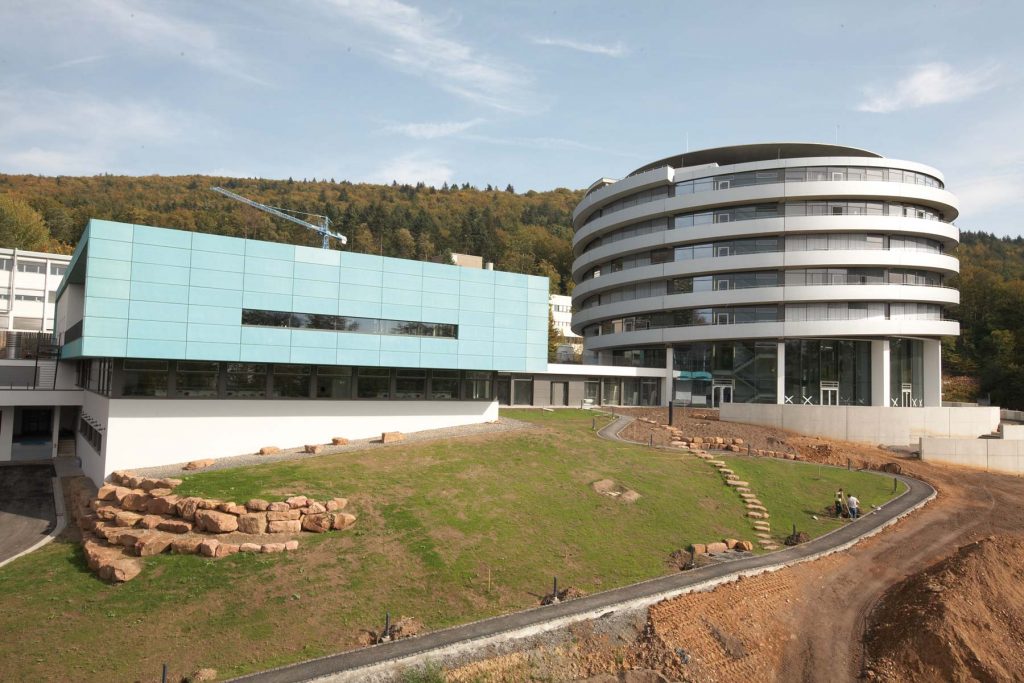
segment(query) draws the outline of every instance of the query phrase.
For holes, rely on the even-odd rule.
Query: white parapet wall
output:
[[[920,448],[922,460],[957,465],[999,473],[1020,476],[1024,475],[1024,440],[976,439],[958,439],[920,438]]]
[[[776,428],[814,436],[866,443],[903,446],[916,445],[921,437],[934,437],[960,439],[972,439],[991,434],[997,430],[1000,422],[999,409],[995,407],[938,407],[890,408],[878,406],[831,406],[724,403],[719,410],[721,421],[752,424]]]
[[[79,451],[85,473],[98,484],[113,471],[175,464],[197,459],[218,458],[257,452],[263,446],[290,448],[304,445],[329,443],[334,436],[355,439],[378,437],[385,431],[411,432],[495,421],[498,417],[497,401],[378,401],[192,400],[103,399],[92,395],[84,409],[105,428],[101,455],[79,439]]]

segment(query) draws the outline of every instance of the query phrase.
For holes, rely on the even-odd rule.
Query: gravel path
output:
[[[496,422],[450,427],[406,433],[404,441],[384,445],[379,438],[351,440],[348,445],[340,446],[325,445],[320,454],[307,454],[300,448],[286,449],[276,454],[263,456],[253,453],[227,457],[217,459],[212,466],[194,472],[203,472],[279,462],[299,460],[320,457],[333,454],[404,446],[409,444],[532,429],[536,429],[536,425],[500,416]],[[148,468],[134,468],[132,471],[140,475],[158,478],[163,477],[179,477],[190,472],[183,471],[183,466],[188,460],[179,463]]]

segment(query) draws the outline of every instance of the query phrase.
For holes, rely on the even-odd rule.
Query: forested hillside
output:
[[[349,182],[237,179],[191,176],[165,177],[49,177],[0,175],[0,246],[63,251],[76,245],[89,217],[284,242],[320,246],[317,234],[208,190],[216,184],[264,204],[330,216],[336,231],[348,236],[351,251],[425,260],[455,252],[481,255],[502,270],[550,276],[555,293],[567,293],[570,287],[571,245],[570,214],[584,193],[562,189],[546,192],[515,193],[512,187],[479,189],[464,185],[435,189],[427,186],[353,184]],[[18,219],[3,219],[16,212]]]
[[[314,233],[209,191],[210,186],[219,185],[266,204],[330,216],[336,229],[349,237],[349,250],[415,259],[442,257],[451,251],[481,255],[501,269],[549,276],[555,292],[571,293],[571,211],[584,192],[563,189],[516,194],[511,187],[478,189],[465,185],[436,189],[424,186],[355,184],[322,180],[306,181],[214,178],[202,176],[156,177],[49,177],[0,175],[0,246],[70,252],[90,217],[316,246],[320,240]],[[1024,410],[1024,238],[998,238],[989,234],[964,232],[958,252],[962,274],[950,283],[961,288],[961,305],[950,313],[962,322],[962,337],[945,341],[945,374],[977,379],[947,384],[948,399],[969,400],[990,394],[994,403]]]

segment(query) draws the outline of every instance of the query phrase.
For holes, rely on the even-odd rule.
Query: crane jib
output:
[[[338,240],[343,245],[347,244],[347,238],[343,235],[330,231],[330,218],[327,216],[302,212],[298,212],[321,219],[321,225],[308,222],[290,214],[283,210],[260,203],[217,186],[209,188],[213,191],[245,204],[315,231],[322,236],[322,249],[330,249],[330,239]]]

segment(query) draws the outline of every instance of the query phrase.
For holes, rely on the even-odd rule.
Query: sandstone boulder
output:
[[[753,551],[753,544],[749,541],[744,540],[740,540],[735,544],[735,549],[741,551]]]
[[[267,510],[274,512],[282,511],[286,511],[291,509],[291,507],[288,503],[280,501],[269,503]]]
[[[341,437],[332,437],[332,445],[339,446],[348,445],[349,441],[347,438]]]
[[[114,522],[116,526],[123,527],[134,527],[137,522],[142,518],[142,516],[134,512],[122,510],[115,515]]]
[[[212,459],[200,459],[188,462],[182,469],[187,470],[194,470],[206,468],[212,466],[216,461]]]
[[[322,513],[328,511],[325,505],[321,503],[313,501],[311,501],[306,509],[306,514],[313,514]]]
[[[251,499],[245,503],[245,507],[250,511],[255,512],[260,512],[265,511],[269,508],[270,504],[268,501],[260,499]]]
[[[283,511],[268,511],[266,514],[267,520],[272,522],[276,521],[299,520],[301,516],[301,512],[297,509],[291,509]]]
[[[732,444],[737,445],[743,445],[744,443],[743,439],[741,438],[733,438],[732,440]]]
[[[152,498],[148,504],[148,511],[153,514],[157,514],[164,515],[169,514],[173,515],[177,513],[177,505],[180,499],[177,495],[169,494],[169,495]]]
[[[286,499],[285,501],[288,505],[290,509],[296,509],[308,506],[310,500],[305,496],[293,496]]]
[[[198,505],[198,509],[217,510],[224,502],[216,499],[200,499]]]
[[[172,489],[168,488],[154,488],[148,492],[153,498],[167,496],[172,494]]]
[[[174,534],[185,534],[192,531],[193,525],[187,521],[181,520],[168,519],[163,521],[157,525],[157,529]]]
[[[259,544],[249,542],[240,544],[239,548],[239,552],[246,553],[257,553],[261,552],[261,545]]]
[[[201,542],[198,547],[198,553],[203,556],[208,557],[215,557],[218,548],[220,544],[220,542],[214,539],[208,539]]]
[[[186,498],[179,500],[176,505],[178,516],[187,521],[193,521],[202,499],[195,497],[186,497]]]
[[[137,492],[132,489],[123,486],[115,487],[114,494],[114,498],[117,502],[120,505],[124,498],[129,495]]]
[[[107,521],[113,521],[118,513],[122,510],[114,505],[102,505],[95,508],[95,514],[101,519]]]
[[[348,513],[340,512],[331,513],[331,528],[335,530],[343,530],[349,528],[355,524],[356,520],[356,516]]]
[[[304,452],[308,454],[320,454],[323,450],[323,445],[317,444],[308,444],[304,446]]]
[[[150,514],[142,517],[136,524],[139,528],[148,529],[156,529],[165,519],[159,515]]]
[[[404,441],[405,437],[401,432],[382,432],[381,442],[386,444],[390,443],[394,443]]]
[[[141,556],[150,556],[160,554],[168,550],[174,538],[167,534],[154,533],[146,536],[138,541],[134,547],[134,554]]]
[[[199,547],[204,541],[204,539],[190,536],[189,537],[177,538],[171,541],[171,552],[178,554],[197,554],[199,551]]]
[[[268,529],[269,533],[297,533],[301,531],[301,522],[298,520],[280,520],[278,521],[270,521],[268,524]]]
[[[153,490],[161,487],[159,480],[147,477],[139,478],[138,487],[147,493]]]
[[[213,510],[205,510],[198,510],[195,514],[195,519],[196,525],[201,529],[213,533],[229,533],[238,530],[238,517],[234,515]]]
[[[284,546],[286,551],[292,551],[297,550],[299,546],[299,542],[296,540],[290,540],[285,542]]]
[[[333,521],[329,515],[325,514],[308,514],[302,517],[301,526],[303,530],[315,533],[322,533],[330,530]]]
[[[158,480],[160,488],[174,489],[182,483],[182,479],[172,478],[162,478]]]
[[[225,513],[235,515],[235,516],[246,514],[248,511],[245,506],[231,502],[223,503],[218,506],[218,510]]]
[[[250,513],[238,516],[238,531],[248,534],[261,534],[266,533],[267,523],[267,513]]]
[[[99,488],[96,497],[98,500],[105,501],[115,500],[115,492],[118,486],[113,484],[105,484]]]
[[[214,557],[219,558],[238,553],[240,550],[240,544],[233,544],[221,543],[217,548]]]
[[[271,455],[280,453],[280,448],[272,446],[266,446],[268,447],[263,447],[258,451],[259,455]]]
[[[733,549],[737,545],[739,541],[737,539],[733,539],[729,538],[730,539],[722,539],[728,549]]]
[[[261,553],[270,553],[285,552],[285,543],[269,543],[261,545]]]
[[[707,546],[704,544],[695,543],[690,546],[691,551],[696,554],[703,554],[707,552]]]
[[[87,565],[104,580],[118,582],[129,581],[142,571],[142,563],[137,559],[125,556],[121,549],[109,546],[94,540],[90,539],[83,542],[83,549]]]
[[[339,511],[344,509],[347,505],[348,501],[344,498],[334,498],[327,502],[325,506],[328,511]]]
[[[728,548],[727,544],[723,542],[715,542],[707,544],[707,553],[718,553],[725,552]]]

